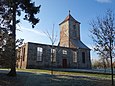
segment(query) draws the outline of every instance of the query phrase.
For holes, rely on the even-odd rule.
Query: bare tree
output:
[[[96,20],[91,22],[91,30],[92,38],[95,44],[95,46],[94,50],[98,52],[97,53],[105,58],[110,58],[111,60],[111,68],[112,82],[112,86],[113,84],[113,68],[112,61],[113,63],[112,58],[115,56],[113,56],[115,52],[115,26],[114,15],[112,11],[111,10],[107,10],[107,11],[106,15],[102,18],[99,18],[99,16]]]
[[[105,66],[105,62],[103,58],[102,60],[101,58],[97,60],[94,60],[92,63],[92,67],[97,69],[102,68],[106,67]]]
[[[54,60],[55,55],[54,51],[55,53],[54,48],[54,44],[56,43],[57,39],[57,33],[56,33],[54,28],[54,24],[53,23],[53,28],[50,34],[49,31],[45,30],[47,31],[44,31],[44,32],[49,39],[50,39],[52,47],[51,48],[51,73],[53,76],[53,63],[55,59]]]

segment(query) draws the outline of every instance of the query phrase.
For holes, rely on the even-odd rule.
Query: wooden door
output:
[[[63,68],[67,68],[67,59],[63,59],[62,63],[63,67]]]

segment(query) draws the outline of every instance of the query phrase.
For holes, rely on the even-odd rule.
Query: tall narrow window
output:
[[[73,52],[73,62],[77,62],[77,52]]]
[[[76,25],[73,25],[73,29],[76,29]]]
[[[73,35],[75,38],[76,36],[76,25],[73,25],[73,32],[74,30]]]
[[[17,50],[17,59],[19,63],[20,60],[20,50]]]
[[[56,50],[55,49],[51,49],[51,60],[52,62],[56,62]]]
[[[37,61],[42,61],[43,48],[39,47],[37,47]]]
[[[24,62],[25,58],[25,48],[23,48],[23,52],[21,53],[23,53],[23,57],[22,58]]]
[[[82,63],[85,63],[85,52],[82,52]]]

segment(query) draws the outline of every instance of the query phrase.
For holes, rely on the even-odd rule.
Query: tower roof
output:
[[[63,21],[58,25],[60,25],[65,22],[71,19],[75,21],[75,22],[80,24],[80,22],[79,22],[72,17],[70,13],[70,12],[69,10],[69,15],[63,20],[65,21]]]

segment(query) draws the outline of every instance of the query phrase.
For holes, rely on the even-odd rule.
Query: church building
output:
[[[71,16],[70,11],[69,14],[59,25],[60,27],[60,40],[58,46],[53,46],[53,48],[52,49],[52,45],[41,44],[39,43],[34,43],[30,42],[26,43],[23,45],[18,49],[17,50],[17,63],[16,63],[18,68],[24,68],[22,69],[31,68],[52,68],[50,67],[59,68],[75,68],[86,69],[90,69],[91,67],[90,50],[81,40],[80,37],[80,23]]]

